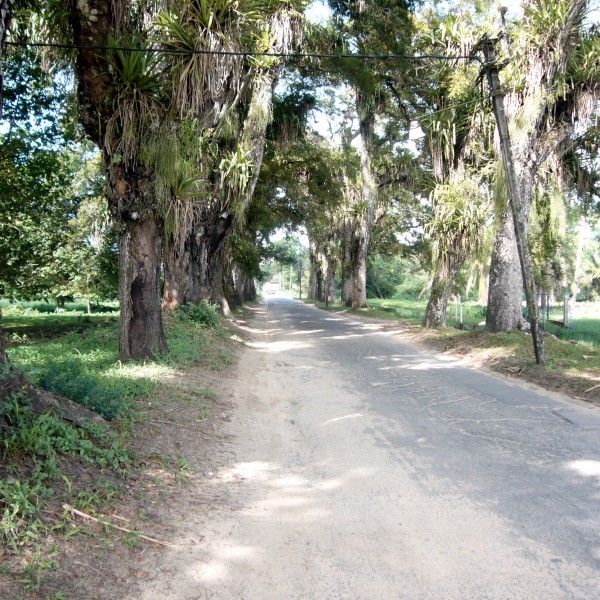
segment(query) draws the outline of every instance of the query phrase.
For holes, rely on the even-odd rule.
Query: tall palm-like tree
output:
[[[432,218],[426,226],[426,232],[433,240],[434,272],[430,294],[422,326],[433,328],[446,326],[446,309],[450,292],[457,275],[468,258],[476,254],[483,245],[485,238],[482,234],[490,219],[491,214],[489,198],[482,198],[481,183],[475,178],[456,175],[448,184],[437,186],[433,194],[434,213]]]
[[[181,223],[177,238],[171,244],[174,260],[166,259],[169,269],[163,305],[173,307],[178,303],[195,302],[205,298],[221,305],[224,312],[229,309],[222,281],[231,279],[222,270],[230,263],[227,257],[227,240],[237,225],[241,225],[252,197],[261,166],[264,151],[266,130],[271,120],[271,105],[274,87],[283,64],[278,57],[256,57],[248,61],[227,59],[219,72],[219,60],[200,65],[195,57],[180,61],[176,71],[185,74],[196,68],[205,75],[196,94],[190,94],[191,87],[185,76],[176,78],[174,96],[181,99],[179,110],[215,128],[211,131],[211,152],[202,157],[202,167],[208,178],[208,191],[205,201],[198,203],[185,224]],[[226,39],[231,46],[271,53],[288,53],[298,43],[301,32],[300,14],[293,3],[274,3],[268,12],[250,9],[252,5],[247,1],[244,14],[236,3],[226,2],[227,10],[214,10],[218,3],[214,2],[210,32],[195,11],[183,12],[177,22],[189,32],[189,42],[209,47]],[[170,21],[163,19],[164,36],[170,45],[181,44],[182,32]],[[216,79],[219,93],[214,99],[213,83]],[[213,167],[207,168],[206,161],[212,161]]]
[[[585,31],[584,18],[587,0],[530,0],[525,2],[523,19],[507,33],[505,50],[509,64],[503,72],[506,95],[506,110],[511,130],[514,160],[522,206],[522,231],[527,234],[529,214],[536,182],[539,178],[542,165],[552,157],[559,160],[569,148],[575,126],[586,127],[589,117],[595,110],[600,78],[598,67],[600,48],[598,34],[595,30]],[[523,283],[520,270],[512,214],[506,205],[500,214],[490,270],[490,282],[486,325],[490,331],[509,331],[519,326],[522,320],[521,302]]]

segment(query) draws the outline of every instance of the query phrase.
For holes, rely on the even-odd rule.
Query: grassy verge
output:
[[[14,304],[9,304],[5,301],[0,301],[0,307],[3,311],[2,326],[7,340],[15,342],[26,342],[31,339],[54,337],[69,332],[81,333],[85,330],[90,328],[107,326],[116,321],[118,317],[117,308],[111,304],[103,305],[95,307],[92,314],[88,316],[86,307],[80,303],[68,303],[65,309],[58,309],[53,304],[31,302]]]
[[[546,332],[545,343],[548,362],[546,368],[540,368],[535,364],[530,336],[521,332],[492,334],[479,329],[458,329],[453,305],[448,308],[448,327],[440,330],[424,330],[420,325],[425,306],[424,302],[401,299],[369,299],[369,309],[352,310],[336,305],[324,306],[324,304],[307,301],[323,309],[342,311],[353,318],[390,320],[398,328],[399,334],[412,340],[469,360],[473,364],[491,369],[509,377],[527,380],[551,390],[556,390],[576,398],[600,404],[600,318],[598,305],[579,305],[572,327],[567,329],[546,321]],[[480,325],[486,318],[481,306],[464,303],[463,308],[463,323],[468,326]],[[558,319],[558,312],[549,319]]]
[[[184,401],[199,421],[205,418],[215,393],[196,382],[193,387],[177,389],[182,369],[201,364],[207,369],[224,369],[233,363],[234,355],[218,316],[210,306],[183,309],[166,318],[166,329],[170,353],[151,363],[122,365],[117,360],[117,324],[113,315],[80,330],[73,330],[73,323],[80,315],[19,314],[8,309],[8,329],[22,324],[32,331],[46,330],[49,317],[58,321],[51,337],[44,335],[8,336],[8,352],[12,363],[34,383],[92,408],[107,419],[108,425],[76,427],[51,414],[35,415],[30,412],[25,401],[17,397],[0,406],[0,515],[0,597],[19,597],[17,593],[36,597],[43,581],[59,568],[62,543],[74,536],[91,534],[89,528],[75,524],[66,505],[91,515],[100,515],[118,500],[131,495],[135,483],[145,490],[148,469],[160,463],[160,473],[170,473],[176,482],[184,482],[189,478],[187,465],[175,448],[171,454],[162,448],[149,451],[140,441],[144,428],[157,427],[148,423],[151,407],[164,405],[168,401]],[[106,538],[105,527],[94,532],[102,539]],[[125,543],[135,542],[135,535],[124,538]],[[160,485],[153,477],[152,486]]]

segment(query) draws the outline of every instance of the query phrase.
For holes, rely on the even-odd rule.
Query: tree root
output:
[[[57,413],[60,417],[77,425],[81,426],[90,421],[95,423],[106,424],[106,420],[92,410],[65,397],[48,391],[33,385],[20,373],[11,366],[4,377],[0,382],[0,402],[6,402],[12,395],[19,394],[26,396],[30,400],[29,407],[33,413],[38,414],[51,410]]]

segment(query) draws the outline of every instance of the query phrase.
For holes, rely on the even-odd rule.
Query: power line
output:
[[[348,59],[365,60],[407,60],[411,61],[442,60],[450,61],[463,60],[473,60],[481,62],[480,58],[475,55],[437,55],[429,54],[415,55],[393,54],[374,55],[366,54],[335,54],[294,52],[289,53],[215,50],[160,48],[119,47],[115,46],[93,45],[85,45],[58,43],[26,42],[10,42],[6,41],[5,46],[40,48],[71,49],[112,51],[135,52],[144,52],[156,54],[184,55],[205,55],[243,57],[267,57],[297,59],[306,58],[344,60]]]

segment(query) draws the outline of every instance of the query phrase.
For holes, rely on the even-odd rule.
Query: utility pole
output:
[[[499,71],[496,60],[496,40],[485,38],[480,42],[484,55],[485,62],[483,66],[488,80],[495,118],[499,135],[503,162],[507,185],[507,193],[511,209],[527,304],[534,350],[537,364],[546,365],[546,359],[544,346],[543,333],[540,328],[538,308],[536,303],[533,266],[527,239],[523,225],[525,220],[518,182],[515,169],[507,119],[504,108],[504,95],[502,91],[499,76]]]

